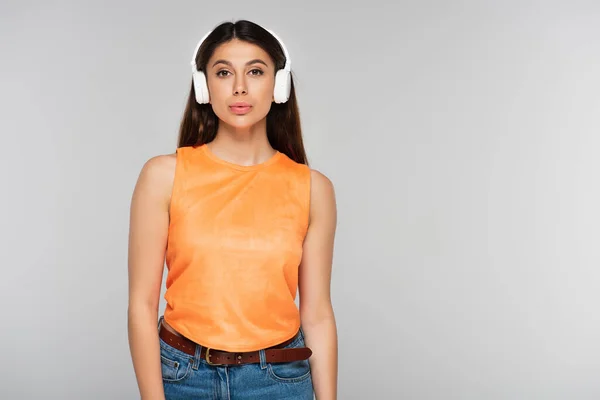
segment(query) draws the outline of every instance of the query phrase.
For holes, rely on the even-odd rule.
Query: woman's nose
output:
[[[240,78],[239,80],[238,78],[234,84],[234,94],[236,95],[243,94],[247,94],[247,90],[245,82],[243,78]]]

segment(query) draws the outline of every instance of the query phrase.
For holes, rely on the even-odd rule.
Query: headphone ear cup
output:
[[[202,71],[193,70],[193,79],[196,101],[200,104],[205,104],[209,102],[209,94],[205,76]]]
[[[275,79],[274,95],[274,99],[276,103],[286,103],[289,97],[291,90],[291,77],[290,72],[284,69],[280,69],[276,74]]]

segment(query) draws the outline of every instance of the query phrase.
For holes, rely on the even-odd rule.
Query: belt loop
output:
[[[264,349],[260,349],[259,351],[260,367],[261,369],[265,369],[267,367],[266,358],[266,354]]]
[[[201,353],[202,347],[201,345],[196,343],[195,348],[195,354],[192,361],[192,367],[194,370],[198,370],[200,361],[201,359]]]

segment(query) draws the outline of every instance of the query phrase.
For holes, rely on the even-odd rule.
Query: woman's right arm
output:
[[[128,254],[128,278],[129,282],[128,313],[128,335],[130,351],[138,386],[142,400],[164,400],[164,394],[161,370],[159,341],[157,328],[159,299],[161,289],[169,222],[169,205],[175,167],[175,154],[154,156],[145,163],[139,175],[131,200]]]

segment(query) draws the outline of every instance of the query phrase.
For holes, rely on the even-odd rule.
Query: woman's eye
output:
[[[250,75],[259,76],[264,74],[264,72],[262,70],[258,69],[253,69],[249,71],[252,74]],[[220,70],[222,71],[219,71],[215,74],[219,77],[223,77],[230,73],[226,70]]]

